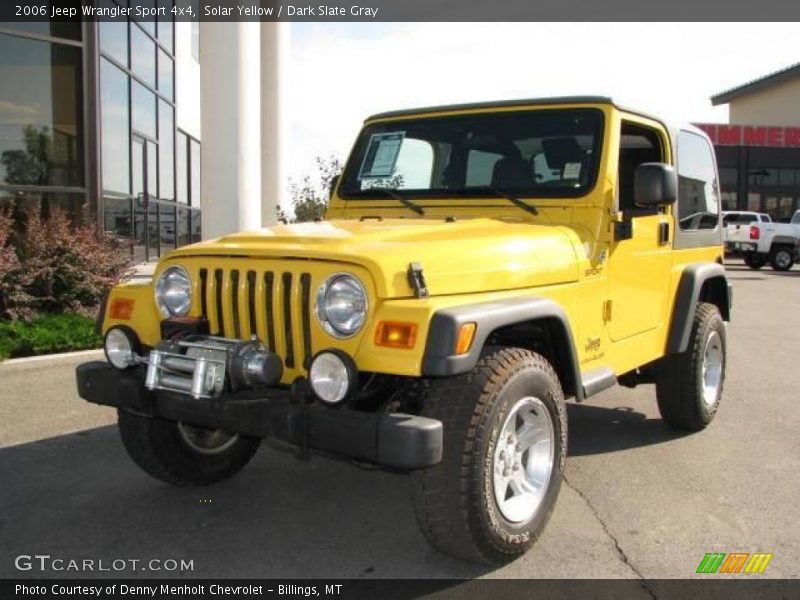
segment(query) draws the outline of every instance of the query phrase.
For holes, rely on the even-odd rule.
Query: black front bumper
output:
[[[196,399],[186,395],[162,391],[150,391],[144,387],[144,370],[137,368],[122,372],[103,362],[91,362],[77,366],[76,373],[79,396],[90,402],[120,408],[147,417],[157,417],[203,427],[225,430],[255,437],[276,439],[298,447],[374,464],[390,469],[411,470],[433,466],[442,460],[442,423],[436,420],[407,414],[373,413],[315,405],[294,403],[288,390],[271,388],[262,394],[247,393],[226,395],[216,399]]]

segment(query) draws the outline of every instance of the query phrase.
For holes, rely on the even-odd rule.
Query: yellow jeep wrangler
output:
[[[79,393],[87,401],[117,407],[121,437],[132,459],[150,475],[177,485],[207,485],[235,475],[253,456],[263,437],[302,455],[317,452],[410,473],[414,509],[422,532],[438,550],[465,559],[497,565],[528,550],[545,527],[559,493],[567,450],[566,397],[579,402],[614,385],[654,384],[661,416],[673,428],[701,431],[717,413],[723,388],[731,292],[724,273],[717,169],[709,138],[693,127],[669,128],[658,119],[617,106],[607,97],[579,97],[448,106],[379,114],[367,119],[342,174],[334,183],[326,220],[240,233],[181,248],[160,261],[151,282],[123,282],[112,289],[100,317],[107,361],[82,364],[77,371]]]

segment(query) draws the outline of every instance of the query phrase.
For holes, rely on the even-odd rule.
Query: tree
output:
[[[38,129],[32,125],[27,125],[23,127],[25,150],[7,150],[2,153],[0,159],[6,171],[5,181],[9,184],[44,185],[48,184],[52,152],[52,137],[49,127]]]
[[[276,207],[277,220],[282,223],[295,223],[321,220],[324,216],[328,206],[332,180],[341,173],[343,166],[339,158],[332,154],[325,157],[319,156],[315,157],[316,171],[313,175],[304,175],[300,181],[290,180],[291,207],[293,215],[288,214],[281,206]]]

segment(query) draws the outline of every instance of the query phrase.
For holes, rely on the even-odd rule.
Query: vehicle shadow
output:
[[[678,432],[670,428],[659,418],[650,418],[630,407],[605,407],[596,405],[569,403],[567,404],[569,428],[568,456],[572,457],[594,455],[669,442],[687,436],[686,432]]]
[[[475,578],[490,570],[451,559],[433,550],[419,533],[408,497],[408,476],[368,471],[322,457],[303,462],[264,446],[241,474],[226,482],[208,488],[176,488],[149,478],[132,463],[122,447],[116,427],[109,426],[0,449],[0,536],[5,556],[0,557],[0,577],[79,577],[310,578]],[[13,566],[16,555],[38,553],[68,559],[103,559],[107,565],[115,559],[184,559],[194,561],[191,572],[125,570],[119,572],[19,571]]]

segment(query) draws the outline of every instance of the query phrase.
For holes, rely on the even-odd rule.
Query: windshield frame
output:
[[[517,198],[551,200],[565,199],[572,200],[586,197],[596,190],[605,155],[606,127],[607,116],[602,108],[593,106],[568,106],[570,107],[526,108],[498,111],[485,110],[466,113],[435,115],[424,114],[368,121],[360,131],[341,176],[336,192],[338,197],[346,201],[379,201],[388,199],[382,194],[372,194],[369,189],[356,191],[349,189],[358,185],[358,177],[365,151],[375,126],[401,126],[406,123],[457,120],[476,117],[490,117],[500,119],[517,118],[525,114],[550,114],[578,113],[592,116],[597,120],[592,149],[593,155],[597,157],[585,185],[578,187],[543,187],[539,190],[515,188],[507,190],[496,190],[488,186],[470,186],[459,189],[414,189],[391,188],[393,193],[408,198],[439,200],[457,200],[482,201],[499,198],[498,191],[511,193]]]

